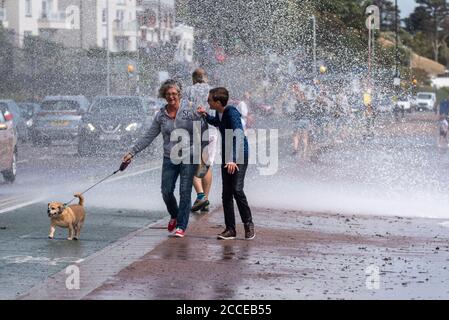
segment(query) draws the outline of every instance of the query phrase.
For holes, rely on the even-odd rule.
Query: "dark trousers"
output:
[[[252,223],[252,215],[247,200],[246,196],[243,190],[245,175],[247,170],[248,164],[238,164],[239,170],[232,175],[229,174],[226,168],[222,164],[222,178],[223,188],[222,197],[226,229],[235,230],[235,226],[234,199],[235,199],[243,223]]]

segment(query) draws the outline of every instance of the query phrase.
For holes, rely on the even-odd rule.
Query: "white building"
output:
[[[195,28],[183,25],[179,25],[173,29],[173,34],[177,40],[177,49],[175,55],[175,61],[182,63],[185,62],[191,63],[193,60],[193,56],[194,34],[194,29]]]
[[[38,26],[38,18],[41,8],[38,3],[42,4],[42,1],[32,0],[0,0],[0,20],[2,21],[3,27],[10,30],[16,44],[22,47],[24,37],[31,35],[39,35]]]
[[[104,48],[108,45],[111,52],[128,51],[136,51],[137,45],[138,32],[136,0],[0,0],[0,20],[4,28],[10,30],[19,46],[23,46],[23,40],[27,35],[40,36],[61,43],[68,47],[81,47],[85,49],[97,47]],[[109,34],[109,44],[107,40]]]
[[[24,38],[29,35],[38,36],[60,43],[67,47],[88,49],[95,48],[109,48],[111,52],[136,51],[138,45],[142,48],[150,48],[171,41],[175,37],[183,43],[178,46],[178,58],[184,61],[190,61],[191,52],[193,47],[193,29],[186,26],[180,26],[175,29],[175,0],[0,0],[0,23],[12,33],[18,45],[22,47]]]
[[[438,89],[445,88],[449,88],[449,70],[445,70],[447,71],[443,74],[441,74],[431,78],[431,80],[432,86],[437,88]]]
[[[140,9],[138,15],[140,30],[140,47],[142,48],[155,46],[159,44],[171,41],[172,32],[175,26],[175,0],[137,0],[137,3]]]

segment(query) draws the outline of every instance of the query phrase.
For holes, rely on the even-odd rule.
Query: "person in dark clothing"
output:
[[[310,136],[312,129],[312,112],[309,101],[307,101],[306,97],[303,91],[296,84],[292,88],[296,99],[295,110],[292,116],[294,120],[294,124],[295,126],[293,136],[293,153],[294,155],[298,154],[301,141],[302,143],[302,147],[301,154],[304,159],[308,159],[310,155],[309,149],[310,145]]]
[[[223,88],[215,88],[210,91],[208,99],[208,103],[212,109],[216,111],[215,117],[208,115],[204,107],[198,108],[198,113],[202,114],[208,123],[218,128],[220,132],[222,141],[222,183],[223,187],[222,196],[225,223],[226,227],[224,231],[218,235],[218,239],[224,240],[235,239],[236,235],[234,205],[233,199],[235,199],[245,230],[245,239],[250,240],[255,238],[254,225],[252,219],[252,214],[245,194],[243,189],[245,176],[248,166],[248,158],[249,150],[248,141],[244,133],[240,114],[236,107],[228,105],[229,97],[229,93],[227,89]]]

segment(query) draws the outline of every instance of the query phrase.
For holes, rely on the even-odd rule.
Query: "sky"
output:
[[[414,9],[417,5],[415,1],[416,0],[398,0],[398,6],[401,12],[401,18],[405,18],[409,16],[414,10]]]

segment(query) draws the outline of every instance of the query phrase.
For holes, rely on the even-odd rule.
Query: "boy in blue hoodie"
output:
[[[218,128],[220,132],[222,141],[222,182],[223,186],[222,197],[226,229],[222,233],[218,235],[218,239],[224,240],[235,239],[236,235],[234,204],[233,200],[235,199],[245,230],[245,239],[249,240],[254,239],[255,235],[251,211],[245,194],[243,190],[245,176],[248,166],[248,142],[243,130],[241,115],[236,107],[228,105],[229,97],[229,93],[227,89],[223,88],[216,88],[209,91],[208,103],[212,109],[216,111],[215,117],[208,115],[204,107],[198,108],[198,113],[203,115],[208,123]]]

